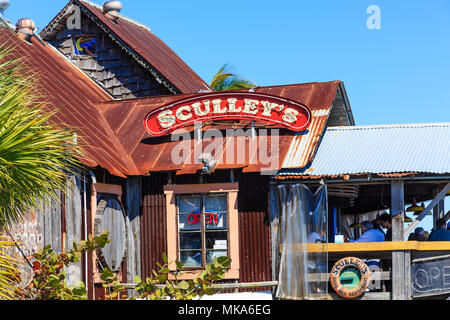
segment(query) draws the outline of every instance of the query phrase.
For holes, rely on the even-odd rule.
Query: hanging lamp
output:
[[[425,208],[424,201],[420,207],[419,208],[421,209],[415,209],[414,211],[414,215],[417,216],[421,214],[421,212],[423,212]]]
[[[417,203],[415,199],[414,198],[412,205],[407,208],[406,211],[407,212],[419,212],[419,215],[423,210],[423,208],[417,205]]]

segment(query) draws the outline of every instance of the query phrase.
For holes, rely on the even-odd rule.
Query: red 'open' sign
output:
[[[228,119],[263,121],[281,126],[294,131],[300,131],[305,129],[309,125],[311,118],[311,113],[308,108],[296,102],[279,97],[269,95],[244,92],[234,92],[231,91],[207,94],[186,99],[164,106],[153,111],[148,114],[145,120],[145,125],[147,132],[154,136],[161,136],[181,127],[192,125],[196,122],[201,122]]]
[[[205,218],[205,223],[206,225],[215,224],[217,225],[219,222],[219,215],[217,212],[216,214],[210,213],[206,213],[204,214]],[[187,216],[187,223],[191,225],[198,224],[201,218],[201,214],[199,213],[192,213]]]

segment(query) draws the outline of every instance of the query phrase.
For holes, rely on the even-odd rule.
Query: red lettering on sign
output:
[[[145,125],[147,132],[153,136],[161,136],[169,133],[175,129],[191,125],[197,122],[213,121],[227,119],[262,121],[277,125],[295,131],[300,131],[306,129],[310,122],[311,118],[311,113],[308,108],[296,102],[279,97],[269,95],[252,93],[236,92],[227,92],[206,94],[192,98],[186,99],[164,106],[153,111],[148,114],[145,120]]]
[[[219,214],[207,213],[205,213],[205,223],[206,225],[215,224],[217,225],[219,222]],[[190,225],[198,224],[201,218],[200,217],[200,213],[195,213],[197,214],[192,213],[187,216],[187,223]]]

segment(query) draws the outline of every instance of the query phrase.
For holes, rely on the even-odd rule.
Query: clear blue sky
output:
[[[148,26],[208,83],[223,64],[228,63],[241,75],[262,86],[336,80],[344,81],[357,125],[436,122],[450,122],[450,0],[425,1],[387,0],[320,0],[310,1],[288,0],[273,1],[263,0],[231,0],[223,1],[201,0],[185,1],[122,0],[123,6],[122,14]],[[10,0],[11,5],[4,15],[14,23],[20,18],[31,17],[41,30],[67,4],[69,0],[47,0],[38,2],[27,0]],[[381,12],[381,30],[368,30],[366,23],[370,15],[365,12],[370,5],[377,5]],[[450,201],[446,200],[446,208],[450,208]],[[102,5],[104,1],[94,0],[98,4]]]

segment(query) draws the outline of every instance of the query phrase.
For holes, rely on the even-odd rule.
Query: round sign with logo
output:
[[[361,259],[354,257],[347,257],[336,262],[331,271],[330,276],[331,285],[337,294],[343,298],[352,299],[357,298],[364,294],[368,287],[370,282],[370,271],[368,267]]]

